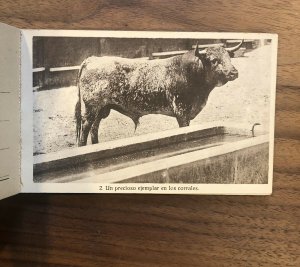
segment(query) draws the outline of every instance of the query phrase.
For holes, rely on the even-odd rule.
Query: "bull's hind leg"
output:
[[[92,144],[95,144],[99,142],[98,139],[98,131],[101,119],[103,119],[99,116],[98,115],[94,122],[91,129],[91,140]]]
[[[101,120],[107,117],[109,117],[108,116],[110,112],[110,108],[106,107],[104,107],[98,112],[97,116],[92,125],[91,132],[91,140],[92,144],[97,144],[99,142],[98,137],[98,133],[99,127]]]
[[[85,146],[87,143],[87,139],[93,123],[95,119],[95,113],[91,108],[86,105],[86,110],[84,115],[82,118],[82,132],[79,144],[79,146]]]

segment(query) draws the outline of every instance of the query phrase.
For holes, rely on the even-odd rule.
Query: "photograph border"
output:
[[[106,31],[84,30],[21,30],[21,132],[21,145],[22,149],[21,162],[22,192],[77,193],[144,193],[167,194],[216,194],[221,195],[225,194],[236,195],[268,195],[272,193],[272,189],[274,145],[275,115],[275,108],[277,57],[278,38],[277,34],[253,33],[240,33],[220,32],[216,33],[204,32],[167,32],[145,31]],[[32,87],[32,55],[32,40],[34,36],[45,37],[107,37],[130,38],[164,38],[193,39],[197,38],[206,39],[271,39],[272,51],[270,91],[271,89],[270,108],[269,149],[269,161],[268,184],[164,184],[138,183],[114,184],[92,183],[33,183],[33,100]],[[192,188],[185,190],[180,190],[181,187]],[[134,186],[137,189],[131,190]]]

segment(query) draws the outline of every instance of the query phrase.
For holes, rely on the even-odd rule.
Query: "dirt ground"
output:
[[[246,54],[242,57],[232,59],[232,63],[239,70],[239,78],[232,82],[228,82],[225,86],[215,88],[209,96],[207,104],[200,114],[191,122],[191,125],[217,121],[254,124],[255,123],[260,123],[263,130],[268,130],[269,126],[270,95],[271,51],[271,46],[264,46]],[[76,86],[37,92],[34,92],[34,110],[33,114],[34,128],[34,155],[49,153],[76,146],[74,110],[77,99],[77,90]],[[177,119],[161,115],[150,115],[140,118],[140,124],[135,132],[134,125],[130,119],[113,110],[112,110],[109,116],[101,122],[99,132],[99,141],[102,142],[134,136],[152,132],[156,132],[174,128],[178,128]]]

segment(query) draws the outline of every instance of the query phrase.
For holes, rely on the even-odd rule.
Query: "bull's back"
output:
[[[135,70],[142,66],[148,64],[143,60],[136,60],[117,57],[112,57],[105,56],[101,57],[89,57],[82,63],[80,72],[81,72],[80,76],[79,81],[83,87],[90,88],[89,90],[93,90],[104,89],[100,86],[101,81],[106,81],[111,88],[116,87],[118,83],[124,83],[124,81],[129,79],[129,77],[133,74]]]
[[[84,101],[96,103],[101,106],[104,103],[116,105],[130,113],[137,113],[141,115],[152,113],[159,113],[171,115],[170,98],[170,89],[174,80],[174,69],[170,59],[158,60],[131,59],[116,57],[89,57],[84,63],[79,81]]]
[[[167,75],[169,62],[166,60],[155,60],[135,59],[131,59],[116,57],[108,57],[91,57],[85,60],[82,66],[81,74],[79,80],[80,86],[82,89],[84,95],[90,94],[93,95],[105,94],[107,97],[117,95],[119,98],[123,96],[129,101],[128,97],[132,96],[132,101],[140,95],[150,94],[151,95],[165,90],[169,83],[171,83],[171,75]]]

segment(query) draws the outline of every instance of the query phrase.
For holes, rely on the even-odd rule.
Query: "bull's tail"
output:
[[[78,92],[78,100],[75,106],[75,111],[76,129],[76,142],[79,146],[80,144],[80,140],[82,132],[82,124],[81,107],[81,96],[79,80],[83,69],[85,66],[86,62],[84,61],[80,67],[80,69],[77,76],[77,83],[76,81]]]
[[[82,129],[81,124],[82,126],[81,109],[81,103],[80,90],[78,87],[78,100],[75,107],[75,112],[76,128],[76,142],[79,146],[80,142],[81,134]]]

